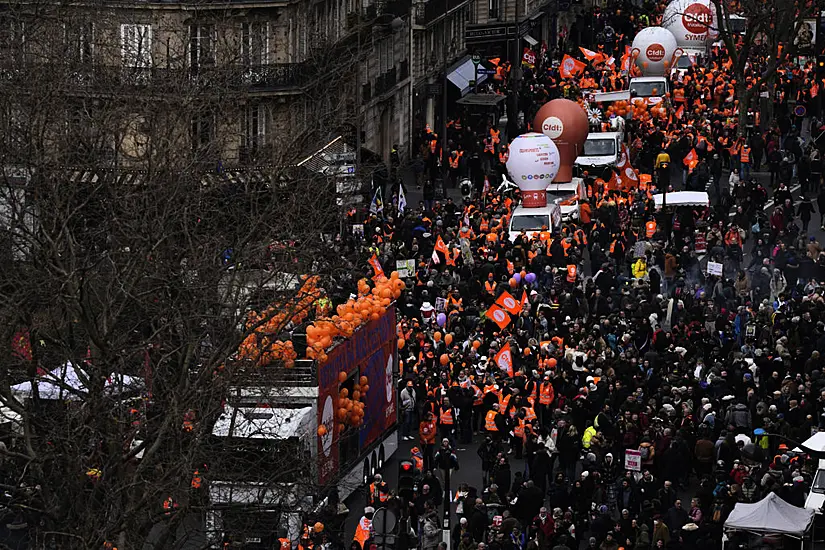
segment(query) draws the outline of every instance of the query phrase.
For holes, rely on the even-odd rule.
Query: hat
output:
[[[374,513],[375,511],[375,509],[371,506],[367,506],[364,510],[364,512],[365,514],[370,513]]]
[[[421,311],[433,311],[434,309],[430,302],[424,302],[421,307]]]

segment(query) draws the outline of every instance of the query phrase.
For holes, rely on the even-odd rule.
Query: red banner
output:
[[[363,376],[367,377],[369,388],[365,402],[364,424],[358,428],[359,450],[363,452],[396,422],[397,397],[393,376],[397,346],[395,309],[391,306],[379,320],[372,321],[355,332],[352,337],[337,345],[328,353],[328,361],[323,365],[318,366],[318,425],[325,425],[326,433],[318,437],[318,482],[323,485],[334,480],[342,467],[346,468],[351,465],[339,465],[339,435],[336,405],[340,388],[339,373],[343,372],[347,374],[348,379],[354,377],[357,382]]]

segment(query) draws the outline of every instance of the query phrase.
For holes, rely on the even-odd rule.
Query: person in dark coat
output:
[[[502,502],[505,502],[506,495],[509,492],[512,479],[510,464],[506,457],[502,456],[494,467],[492,473],[493,482],[498,486],[498,495]]]
[[[485,541],[484,536],[488,526],[489,521],[485,505],[481,499],[477,498],[469,520],[470,530],[474,541]]]

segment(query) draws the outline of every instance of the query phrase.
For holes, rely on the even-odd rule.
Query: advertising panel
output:
[[[382,317],[363,326],[348,339],[340,343],[328,352],[328,361],[323,365],[318,366],[318,423],[326,427],[326,434],[318,436],[318,482],[323,485],[334,479],[339,470],[339,433],[335,421],[336,403],[339,391],[339,373],[343,372],[358,379],[366,375],[370,389],[366,397],[364,423],[359,429],[359,447],[362,452],[379,439],[386,430],[396,423],[397,398],[393,375],[397,349],[395,308],[391,305]]]

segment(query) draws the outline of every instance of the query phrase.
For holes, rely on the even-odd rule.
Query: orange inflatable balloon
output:
[[[557,364],[557,360],[554,358],[550,358],[548,361],[549,366],[551,367],[555,367]]]
[[[450,362],[449,357],[447,354],[442,354],[440,357],[440,363],[442,366],[446,366]]]
[[[365,376],[361,376],[359,380],[359,384],[362,386],[367,385],[368,383],[368,378]]]
[[[436,331],[433,336],[434,341],[436,342],[440,342],[442,338],[442,334],[440,332]]]
[[[344,372],[340,372],[339,375],[339,382],[343,383],[347,378],[347,374]]]
[[[450,333],[449,333],[444,336],[445,345],[451,345],[453,340],[453,335]]]
[[[550,137],[555,143],[559,151],[560,159],[560,168],[553,182],[570,182],[572,178],[572,168],[576,159],[581,152],[589,131],[589,122],[587,116],[581,107],[571,100],[563,99],[555,99],[542,106],[537,113],[533,122],[534,129]]]
[[[323,425],[319,425],[317,431],[318,435],[322,437],[327,434],[327,430],[325,426],[322,424]]]
[[[509,281],[509,285],[511,288],[515,288],[518,286],[518,282],[515,278],[511,278]]]
[[[478,349],[480,348],[481,344],[482,343],[478,340],[474,340],[472,344],[473,349],[477,350]]]

